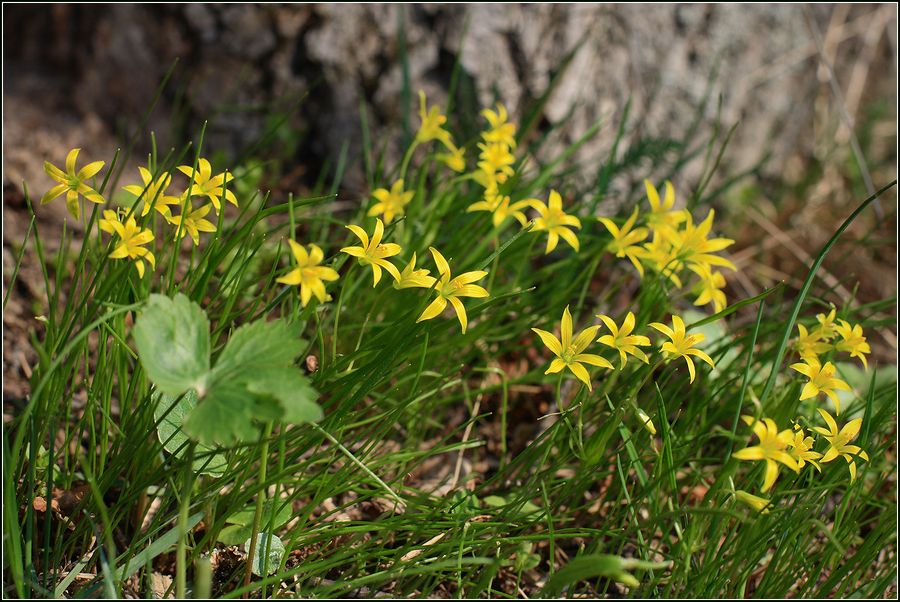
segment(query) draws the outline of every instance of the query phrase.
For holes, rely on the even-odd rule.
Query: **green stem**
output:
[[[352,282],[349,278],[355,267],[357,262],[353,261],[344,276],[345,285],[341,287],[335,312],[334,325],[332,343],[332,363],[336,363],[337,359],[338,330],[341,312],[344,300],[346,290],[351,287]],[[323,362],[324,364],[324,357],[322,357]]]
[[[258,475],[260,488],[257,496],[251,535],[250,544],[248,551],[247,565],[244,580],[244,588],[249,587],[256,548],[257,545],[263,505],[263,501],[265,497],[265,486],[269,445],[269,439],[273,429],[273,422],[269,421],[265,425],[261,443],[260,465]],[[264,569],[267,562],[263,562]],[[247,595],[245,592],[244,596],[246,599]]]
[[[493,286],[496,275],[498,270],[499,260],[499,255],[497,255],[494,260],[491,269],[488,283],[487,290],[493,290]],[[493,250],[496,251],[499,247],[498,229],[497,231],[496,227],[493,231],[492,244]]]
[[[404,155],[401,165],[400,170],[399,179],[403,179],[405,183],[407,170],[413,153],[419,144],[419,142],[414,139]]]
[[[530,238],[528,246],[522,258],[520,265],[513,282],[511,289],[515,290],[518,284],[523,271],[526,266],[530,265],[530,256],[537,239],[536,235],[528,238]]]
[[[562,371],[561,371],[557,380],[555,395],[557,404],[557,408],[562,414],[564,411],[563,404],[561,396],[561,384],[563,379],[563,375]]]
[[[196,444],[192,441],[188,447],[185,461],[178,523],[179,537],[176,552],[176,598],[185,599],[186,579],[186,542],[188,534],[188,521],[190,506],[190,501],[193,485],[193,460]]]
[[[353,352],[354,354],[359,351],[365,335],[367,332],[366,328],[372,315],[372,314],[376,307],[380,307],[380,302],[383,295],[387,288],[383,287],[376,296],[376,297],[366,315],[366,317],[360,330],[359,336]],[[355,359],[349,363],[346,373],[352,372],[355,361]]]

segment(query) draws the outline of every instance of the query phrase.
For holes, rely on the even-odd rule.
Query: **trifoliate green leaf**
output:
[[[184,424],[183,429],[188,436],[202,444],[209,445],[229,445],[239,441],[256,439],[259,435],[259,426],[253,421],[258,417],[254,414],[255,404],[249,392],[241,386],[218,381],[208,392],[205,398],[201,400],[188,417]]]
[[[234,332],[217,360],[214,370],[215,378],[228,379],[241,375],[247,375],[260,368],[275,366],[290,366],[306,344],[299,337],[299,326],[281,319],[268,322],[261,320],[240,327]]]
[[[281,418],[286,422],[292,423],[317,422],[324,417],[321,408],[315,401],[319,395],[311,386],[307,378],[295,367],[280,368],[276,367],[269,367],[259,370],[247,383],[247,387],[250,392],[257,395],[275,398],[280,405],[283,412]]]
[[[210,370],[210,347],[209,322],[203,310],[181,293],[172,299],[159,295],[151,295],[146,308],[135,325],[134,335],[141,361],[158,391],[169,396],[166,403],[158,403],[157,411],[164,412],[171,409],[172,417],[160,426],[160,437],[172,441],[172,452],[185,442],[172,434],[176,428],[203,446],[224,445],[257,438],[260,424],[279,419],[292,423],[314,422],[323,419],[321,408],[315,402],[318,395],[294,361],[306,344],[299,338],[300,326],[283,320],[268,322],[262,320],[237,328],[219,355],[214,367]],[[175,398],[187,391],[196,391],[195,395],[173,409]],[[217,460],[207,458],[216,471]],[[210,447],[200,447],[201,451],[211,451]],[[209,463],[203,471],[209,472]]]
[[[133,334],[141,362],[148,376],[160,391],[176,396],[189,389],[195,389],[202,392],[206,386],[206,377],[210,367],[210,351],[209,322],[203,310],[184,295],[178,293],[173,300],[163,295],[151,294],[144,310],[135,322]]]

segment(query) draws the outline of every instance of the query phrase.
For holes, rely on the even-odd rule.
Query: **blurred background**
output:
[[[536,161],[555,156],[603,116],[605,126],[569,160],[571,182],[593,182],[610,153],[618,127],[625,122],[625,142],[616,153],[635,152],[635,168],[610,186],[604,214],[614,213],[635,194],[643,177],[659,179],[673,173],[680,200],[696,187],[705,163],[702,151],[673,171],[666,159],[676,141],[718,138],[737,124],[709,190],[724,190],[714,201],[721,233],[737,240],[732,256],[742,270],[729,278],[730,298],[745,298],[781,280],[798,288],[819,249],[859,201],[896,177],[897,8],[895,4],[769,5],[219,5],[193,4],[151,5],[4,5],[3,146],[4,221],[3,272],[9,274],[29,220],[22,192],[23,181],[37,198],[51,185],[40,167],[45,159],[60,165],[70,147],[83,147],[83,157],[110,160],[116,148],[134,146],[134,166],[147,155],[151,130],[163,150],[193,139],[208,119],[204,148],[224,166],[252,157],[276,166],[259,185],[277,198],[309,192],[344,163],[338,194],[347,204],[365,202],[369,193],[360,158],[365,124],[388,165],[402,153],[404,140],[418,125],[416,92],[421,89],[444,108],[452,101],[450,126],[464,141],[474,136],[478,109],[502,100],[515,121],[535,109],[534,136],[548,136]],[[853,305],[896,296],[896,190],[856,222],[821,270],[830,303]],[[896,325],[892,314],[884,314],[885,327],[869,338],[885,360],[896,361]],[[43,282],[26,257],[20,281],[24,298]],[[13,327],[36,312],[23,302],[9,307],[3,321]],[[38,221],[61,222],[66,212],[62,203],[41,207]],[[137,176],[130,164],[125,177]]]

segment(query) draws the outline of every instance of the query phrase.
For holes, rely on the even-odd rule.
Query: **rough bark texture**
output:
[[[146,127],[156,131],[164,145],[178,142],[171,133],[193,132],[208,117],[207,147],[231,154],[260,138],[272,109],[285,110],[304,97],[286,125],[301,135],[296,161],[312,171],[347,142],[352,153],[360,146],[359,106],[364,99],[374,132],[397,127],[416,107],[402,104],[402,47],[405,43],[410,85],[443,104],[456,59],[473,82],[481,106],[501,99],[515,116],[546,90],[565,55],[577,50],[545,107],[542,124],[562,124],[548,154],[579,137],[599,116],[610,115],[610,125],[576,156],[593,171],[608,149],[628,96],[640,121],[634,135],[680,138],[707,94],[713,93],[705,115],[708,124],[715,116],[717,95],[722,94],[722,120],[741,123],[727,157],[733,169],[749,165],[767,151],[775,157],[770,166],[811,144],[815,93],[823,84],[810,23],[829,33],[824,42],[842,82],[861,53],[874,54],[877,69],[869,70],[860,85],[887,80],[888,89],[895,87],[892,40],[880,33],[896,29],[895,6],[856,6],[842,13],[837,28],[832,22],[838,9],[830,6],[764,5],[408,5],[119,5],[5,5],[5,181],[40,178],[41,159],[61,156],[72,145],[90,147],[92,157],[114,147],[114,134],[137,125],[165,72],[178,56],[177,72]]]
[[[346,143],[353,159],[361,145],[359,109],[364,102],[377,146],[394,141],[386,150],[395,160],[400,152],[397,133],[405,118],[416,128],[415,97],[404,104],[402,55],[407,55],[409,85],[445,106],[454,66],[458,60],[473,89],[472,105],[486,106],[502,99],[515,119],[546,90],[565,56],[575,52],[544,108],[538,127],[559,126],[545,150],[549,156],[580,136],[599,116],[608,116],[608,125],[573,158],[589,179],[606,156],[627,99],[632,98],[631,137],[681,138],[705,97],[710,96],[701,126],[708,132],[720,93],[723,123],[740,122],[720,173],[733,174],[770,152],[767,168],[776,180],[802,181],[810,155],[846,165],[851,161],[828,155],[837,146],[848,147],[847,130],[836,127],[836,107],[842,104],[852,120],[877,98],[885,105],[887,131],[871,138],[882,146],[880,185],[896,174],[896,5],[661,5],[294,5],[4,5],[4,224],[3,273],[11,275],[30,216],[20,187],[24,180],[37,198],[52,185],[40,166],[46,158],[59,166],[70,148],[84,147],[83,157],[109,160],[126,133],[135,133],[167,69],[179,58],[175,74],[142,132],[156,131],[162,149],[185,142],[209,118],[205,150],[233,156],[265,132],[274,111],[291,115],[277,133],[288,149],[285,168],[299,174],[287,188],[299,192]],[[843,186],[841,170],[812,171],[814,194],[776,208],[761,196],[751,202],[769,207],[767,224],[730,224],[725,233],[736,237],[750,276],[738,273],[743,298],[756,293],[748,279],[783,280],[798,288],[814,253],[830,235],[860,193],[832,194]],[[34,355],[27,338],[44,303],[43,276],[35,257],[28,252],[4,316],[4,396],[24,397]],[[850,267],[839,268],[849,288],[860,273],[862,302],[895,296],[896,247],[872,251],[871,245],[857,244]],[[55,255],[67,210],[59,201],[40,208],[37,218],[49,256]],[[891,222],[880,220],[849,231],[859,241],[873,235],[896,241]],[[836,100],[812,36],[813,26],[822,32],[823,55],[833,66],[844,98]],[[356,161],[342,191],[358,200],[367,196]],[[896,333],[881,329],[890,357],[896,358]],[[131,161],[146,157],[146,134]],[[80,230],[81,223],[68,219],[66,233]]]

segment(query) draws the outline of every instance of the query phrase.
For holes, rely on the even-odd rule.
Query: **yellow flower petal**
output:
[[[568,367],[576,377],[580,380],[587,386],[589,390],[592,390],[592,386],[591,384],[590,377],[586,369],[580,363],[574,362],[569,364],[568,363]]]
[[[544,344],[555,356],[562,356],[562,347],[560,342],[552,333],[536,328],[531,328],[541,339]]]
[[[447,305],[447,300],[442,297],[437,297],[423,312],[417,320],[417,323],[422,321],[431,319],[441,314]]]
[[[463,335],[466,331],[468,322],[466,312],[464,307],[460,299],[451,296],[447,299],[453,307],[456,313],[462,329]]]

